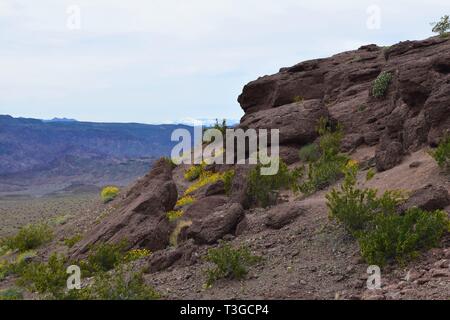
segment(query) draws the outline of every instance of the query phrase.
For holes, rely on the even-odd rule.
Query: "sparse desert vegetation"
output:
[[[248,268],[261,260],[259,256],[252,255],[249,249],[245,247],[241,247],[236,249],[227,243],[222,243],[218,248],[214,248],[209,250],[205,260],[214,264],[215,266],[207,271],[208,278],[206,282],[207,286],[211,286],[219,279],[225,278],[241,280],[248,274]]]
[[[443,138],[436,149],[432,151],[431,150],[431,154],[436,161],[440,167],[447,171],[450,170],[450,133],[447,133]]]
[[[114,186],[108,186],[104,188],[103,188],[101,192],[101,198],[104,203],[107,203],[115,199],[118,195],[120,191],[120,190],[118,187]]]

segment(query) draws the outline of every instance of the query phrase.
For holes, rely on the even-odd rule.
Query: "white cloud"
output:
[[[152,122],[156,119],[205,118],[225,117],[238,118],[241,112],[235,100],[245,82],[308,58],[322,57],[370,43],[390,44],[397,41],[430,36],[430,23],[449,11],[448,0],[412,1],[402,0],[393,2],[385,0],[340,1],[324,0],[307,1],[297,0],[40,0],[0,0],[0,113],[22,113],[33,116],[35,105],[49,113],[45,117],[52,118],[57,106],[61,116],[91,118],[119,121],[144,121]],[[368,30],[366,8],[375,3],[383,10],[381,30]],[[81,10],[81,30],[73,31],[67,28],[67,6],[78,5]],[[93,106],[98,107],[98,113],[94,114]],[[132,119],[142,112],[147,114]]]

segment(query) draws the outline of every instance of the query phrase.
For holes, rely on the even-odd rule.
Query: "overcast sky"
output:
[[[260,76],[277,72],[279,68],[292,65],[307,59],[323,57],[371,43],[388,45],[404,40],[422,39],[432,35],[430,23],[450,12],[450,0],[351,1],[319,0],[311,1],[289,0],[41,0],[0,0],[0,114],[48,119],[55,117],[65,117],[91,121],[160,123],[192,118],[221,118],[240,119],[242,112],[236,100],[244,85]]]

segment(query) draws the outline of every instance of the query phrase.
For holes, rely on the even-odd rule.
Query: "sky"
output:
[[[289,0],[40,0],[0,0],[0,114],[45,119],[66,117],[85,121],[116,122],[165,123],[189,122],[193,119],[238,119],[244,114],[236,101],[245,84],[263,75],[276,73],[280,68],[290,66],[305,60],[324,57],[372,43],[390,45],[405,40],[423,39],[432,35],[430,23],[450,12],[450,2],[446,0],[351,1],[319,0],[311,1]]]

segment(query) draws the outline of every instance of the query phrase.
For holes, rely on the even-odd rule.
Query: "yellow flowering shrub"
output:
[[[101,192],[101,197],[103,202],[106,203],[111,201],[116,198],[120,191],[120,189],[114,186],[108,186],[104,188],[103,188]]]
[[[177,201],[176,206],[179,207],[183,207],[191,204],[195,202],[195,198],[191,196],[184,196]]]
[[[135,249],[128,251],[124,256],[124,258],[123,258],[125,262],[130,262],[135,261],[148,256],[151,255],[151,251],[147,249]]]
[[[200,188],[206,185],[214,183],[222,179],[223,179],[224,175],[223,173],[214,173],[207,171],[200,176],[199,180],[194,183],[185,191],[184,195],[188,195],[194,192]]]
[[[171,211],[166,214],[167,217],[170,222],[171,222],[175,221],[183,216],[184,212],[185,211],[179,210],[177,211]]]

